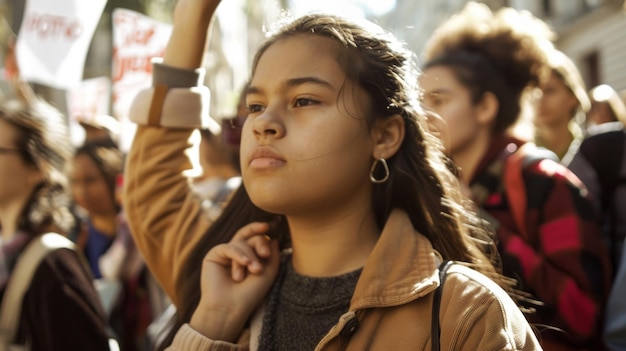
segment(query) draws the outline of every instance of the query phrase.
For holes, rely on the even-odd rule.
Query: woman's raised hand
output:
[[[163,56],[164,63],[178,68],[193,69],[200,67],[205,50],[205,44],[208,39],[210,23],[221,0],[179,0],[175,6],[174,15],[174,23],[173,30]]]
[[[190,322],[190,326],[202,334],[213,340],[234,341],[241,332],[246,322],[265,297],[273,283],[278,271],[280,259],[278,244],[275,240],[270,240],[266,234],[269,229],[268,223],[254,222],[241,228],[229,243],[218,245],[209,251],[203,261],[201,280],[201,289],[202,295],[198,306]]]

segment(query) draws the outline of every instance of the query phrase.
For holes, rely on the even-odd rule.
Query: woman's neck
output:
[[[0,207],[0,222],[2,229],[1,233],[4,240],[8,240],[14,236],[18,229],[18,224],[20,217],[28,199],[28,195],[23,198],[13,201],[9,204]]]
[[[105,235],[109,237],[114,237],[117,232],[117,217],[116,213],[110,213],[106,214],[90,214],[89,220],[90,220],[92,226],[97,230]]]
[[[460,148],[452,153],[451,157],[455,163],[460,169],[459,174],[459,178],[462,184],[469,186],[473,178],[479,164],[487,152],[492,138],[487,134],[479,133],[479,135],[473,139],[473,141]]]
[[[558,126],[546,126],[538,129],[537,136],[538,134],[537,142],[539,145],[547,148],[557,154],[560,159],[564,156],[574,139],[573,133],[569,130],[568,125],[560,125]]]
[[[308,219],[289,217],[288,220],[290,229],[293,252],[292,260],[294,269],[301,275],[316,277],[329,277],[351,272],[364,266],[366,261],[374,247],[380,234],[375,222],[373,214],[369,211],[365,212],[354,211],[327,216],[323,221],[316,219]]]
[[[10,213],[5,209],[0,208],[0,216],[1,232],[3,240],[7,241],[12,238],[15,234],[17,230],[17,219],[19,214],[17,215]]]

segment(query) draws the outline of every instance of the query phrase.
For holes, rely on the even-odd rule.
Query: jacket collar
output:
[[[435,289],[439,283],[437,268],[442,259],[434,250],[429,240],[415,230],[406,212],[397,209],[392,211],[378,240],[364,267],[355,289],[351,303],[350,310],[354,311],[365,308],[394,306],[404,304],[427,294]]]
[[[416,232],[407,214],[402,210],[397,209],[392,211],[378,240],[364,267],[356,286],[351,302],[350,311],[341,316],[339,323],[321,340],[315,350],[320,350],[341,331],[350,320],[355,318],[355,311],[370,308],[395,306],[405,304],[431,292],[439,285],[439,278],[437,268],[441,262],[441,257],[433,248],[429,240],[421,234]],[[261,331],[264,311],[264,303],[253,316],[250,328],[250,350],[254,351],[258,349],[258,341]]]
[[[506,149],[509,144],[513,144],[517,146],[517,148],[521,147],[525,142],[519,139],[510,136],[502,135],[495,135],[492,139],[487,150],[475,170],[471,178],[470,184],[476,183],[476,178],[480,176],[489,166],[499,158]]]

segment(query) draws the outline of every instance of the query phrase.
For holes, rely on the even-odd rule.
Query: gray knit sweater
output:
[[[341,315],[348,311],[351,298],[362,269],[357,270],[340,276],[324,278],[316,278],[299,275],[293,268],[290,259],[281,265],[281,270],[268,299],[268,304],[263,322],[260,344],[260,350],[266,351],[273,350],[313,350],[318,343],[337,321]]]

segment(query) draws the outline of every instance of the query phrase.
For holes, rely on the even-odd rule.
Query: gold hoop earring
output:
[[[390,175],[390,173],[387,162],[384,158],[379,158],[374,161],[370,170],[370,179],[372,183],[379,184],[383,183],[387,181]],[[383,178],[379,179],[375,177],[374,173],[379,163],[383,166],[384,174]]]

